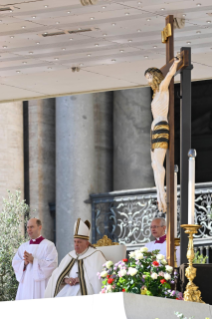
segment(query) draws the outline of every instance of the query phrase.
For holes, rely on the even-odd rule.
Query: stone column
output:
[[[50,212],[49,203],[55,203],[55,99],[45,99],[43,100],[35,100],[29,101],[29,167],[30,201],[30,216],[41,219],[43,226],[42,235],[53,242],[55,238],[54,230],[55,226],[55,217]]]
[[[108,192],[113,190],[113,92],[104,92],[100,93],[93,94],[94,106],[94,118],[95,140],[95,192],[99,193]]]
[[[114,92],[114,190],[119,190],[141,188],[151,187],[154,186],[153,172],[152,171],[150,156],[150,130],[152,119],[150,104],[151,104],[151,93],[150,88],[140,88],[138,89],[133,89]]]
[[[94,131],[93,94],[83,94],[83,95],[60,97],[56,99],[56,237],[57,247],[59,254],[59,259],[63,258],[69,251],[73,249],[73,230],[76,219],[80,217],[82,220],[91,219],[91,206],[83,202],[89,198],[89,194],[95,192],[95,154]]]
[[[22,102],[13,102],[9,103],[1,103],[0,106],[0,210],[2,206],[2,197],[7,197],[7,189],[14,193],[16,190],[20,190],[23,198],[24,196],[24,173],[23,150],[23,106]]]

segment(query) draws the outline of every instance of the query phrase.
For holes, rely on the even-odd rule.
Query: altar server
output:
[[[33,218],[28,221],[27,226],[27,230],[30,240],[20,246],[12,261],[12,265],[16,274],[16,278],[19,283],[18,292],[17,290],[16,300],[36,299],[40,298],[44,298],[44,294],[47,283],[52,273],[58,264],[58,254],[54,243],[48,240],[41,236],[41,231],[42,227],[40,219]]]
[[[101,291],[101,282],[97,276],[97,272],[100,272],[102,270],[102,266],[106,260],[102,252],[96,249],[89,243],[90,229],[90,221],[83,222],[80,218],[76,222],[74,228],[74,250],[68,253],[61,262],[59,266],[53,273],[48,283],[45,293],[45,298],[56,297],[60,297],[73,296],[97,294]]]
[[[166,233],[165,235],[166,227],[166,222],[164,218],[156,218],[152,220],[150,228],[151,230],[152,236],[155,237],[155,240],[145,244],[145,245],[148,249],[150,252],[154,250],[160,250],[160,253],[164,255],[166,259]],[[177,265],[180,266],[180,250],[179,245],[176,250]]]

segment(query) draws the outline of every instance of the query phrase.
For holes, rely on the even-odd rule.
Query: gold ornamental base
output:
[[[198,289],[198,288],[193,282],[193,281],[196,276],[196,268],[193,267],[193,263],[192,263],[195,256],[193,246],[193,234],[197,233],[198,229],[202,227],[199,225],[193,225],[183,224],[181,226],[189,236],[189,241],[187,251],[187,257],[189,262],[189,266],[186,268],[186,272],[185,274],[189,281],[186,287],[186,291],[184,293],[184,301],[188,301],[195,302],[204,303],[201,298],[201,293]]]

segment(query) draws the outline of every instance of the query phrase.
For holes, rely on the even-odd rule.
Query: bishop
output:
[[[102,267],[106,260],[102,252],[98,250],[89,243],[90,229],[90,222],[88,221],[83,222],[79,217],[75,224],[74,229],[74,249],[65,256],[62,260],[59,266],[53,273],[50,279],[45,292],[45,298],[58,297],[75,296],[97,294],[101,291],[101,281],[97,278],[97,273],[101,271]]]

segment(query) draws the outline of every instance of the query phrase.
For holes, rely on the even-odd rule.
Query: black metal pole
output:
[[[186,57],[189,62],[189,66],[181,71],[181,76],[180,93],[181,97],[180,110],[180,183],[181,187],[180,192],[180,224],[188,224],[188,152],[191,147],[191,71],[193,67],[191,64],[191,48],[183,47],[180,51],[186,51]],[[187,263],[187,258],[186,256],[188,244],[188,238],[187,233],[186,235],[181,227],[180,234],[180,255],[181,263]]]
[[[29,122],[28,107],[28,103],[29,102],[25,101],[23,103],[23,134],[24,162],[24,198],[26,202],[26,204],[30,205],[29,186]]]

